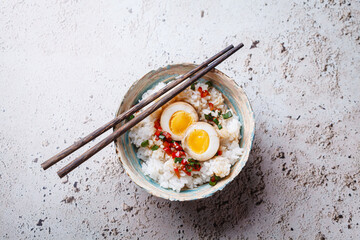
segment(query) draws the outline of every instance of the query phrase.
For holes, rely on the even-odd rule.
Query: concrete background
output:
[[[96,239],[100,238],[153,239],[359,239],[360,229],[359,97],[360,87],[360,1],[330,0],[308,1],[175,1],[34,1],[2,1],[0,10],[0,239]],[[257,128],[253,151],[245,168],[234,182],[221,192],[210,198],[192,202],[171,202],[151,196],[134,184],[124,172],[117,159],[113,145],[109,146],[61,181],[55,173],[67,160],[45,172],[40,167],[40,163],[112,118],[124,94],[133,82],[151,70],[171,63],[200,62],[229,44],[243,42],[245,47],[218,68],[238,82],[246,90],[256,115]]]

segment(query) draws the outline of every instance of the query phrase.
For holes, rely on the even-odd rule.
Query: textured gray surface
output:
[[[163,2],[151,1],[5,1],[0,6],[0,215],[0,238],[43,238],[52,239],[115,238],[172,239],[176,238],[303,239],[358,239],[360,234],[360,170],[359,155],[360,29],[360,1],[310,1],[294,3],[274,0],[266,3],[259,1],[199,1]],[[113,144],[98,154],[63,180],[59,180],[55,172],[62,164],[43,172],[39,164],[58,151],[113,117],[123,95],[134,81],[152,69],[171,63],[192,62],[198,63],[229,44],[243,42],[246,47],[218,68],[235,79],[247,92],[255,112],[257,125],[254,147],[247,165],[238,178],[221,192],[208,199],[191,202],[171,202],[150,196],[132,183],[117,161]]]

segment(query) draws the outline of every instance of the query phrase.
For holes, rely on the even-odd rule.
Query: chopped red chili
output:
[[[164,148],[166,148],[164,147],[170,148],[170,143],[166,141],[163,142]]]
[[[199,87],[198,90],[200,93],[201,95],[202,93],[202,87]]]
[[[174,151],[173,153],[172,151],[172,156],[173,158],[180,157],[183,155],[179,152],[181,151]]]
[[[178,168],[174,168],[174,171],[178,178],[180,178],[179,168],[178,170]]]
[[[210,95],[208,91],[206,90],[205,90],[201,92],[201,97],[203,98],[209,95]]]
[[[162,133],[164,135],[167,141],[171,141],[172,139],[171,138],[171,134],[165,131]]]
[[[181,162],[182,165],[184,165],[188,164],[188,161],[185,159],[184,158]]]
[[[162,132],[160,130],[156,130],[155,135],[155,136],[159,136]]]
[[[189,176],[191,176],[191,171],[188,171],[186,167],[186,164],[184,167],[183,165],[181,169]]]
[[[160,130],[161,132],[162,129],[160,124],[160,120],[159,119],[155,121],[154,125],[155,129]]]
[[[209,103],[209,107],[212,112],[214,109],[214,107],[213,103]]]
[[[171,156],[172,154],[172,152],[170,148],[168,147],[164,147],[164,149],[163,149],[167,154]]]
[[[222,155],[222,151],[220,150],[218,150],[217,155],[220,156]]]
[[[200,164],[196,164],[193,166],[193,170],[196,171],[200,171],[201,167],[201,165]]]
[[[179,143],[178,142],[174,142],[173,145],[176,150],[183,150],[183,149]]]

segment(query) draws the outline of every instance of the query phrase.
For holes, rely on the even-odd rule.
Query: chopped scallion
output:
[[[151,147],[151,150],[154,151],[158,149],[160,147],[156,145],[155,145]]]
[[[222,125],[218,124],[217,125],[219,130],[223,129],[222,128]]]
[[[217,184],[217,183],[221,178],[215,175],[211,177],[209,183],[212,187],[213,186]]]
[[[213,86],[212,83],[213,82],[208,81],[204,84],[208,85],[209,89],[210,88]]]
[[[149,140],[145,140],[147,141],[143,141],[141,144],[141,147],[147,147],[149,144]]]
[[[188,161],[190,166],[193,166],[198,163],[198,161],[191,158],[189,158]]]
[[[192,83],[191,86],[191,90],[195,91],[195,83]]]
[[[213,115],[212,117],[211,113],[207,114],[204,115],[206,120],[212,121],[213,119]]]
[[[184,158],[175,157],[174,162],[177,163],[181,163],[181,162],[183,159]]]
[[[222,114],[222,115],[224,119],[227,119],[232,117],[233,116],[231,112],[231,111],[226,112],[228,113]]]
[[[219,123],[218,119],[216,117],[215,119],[214,117],[213,122],[218,125]]]
[[[164,138],[165,140],[165,136],[160,134],[159,137],[159,138],[163,140]]]
[[[216,184],[216,182],[209,181],[211,182],[208,183],[212,186],[215,186]]]

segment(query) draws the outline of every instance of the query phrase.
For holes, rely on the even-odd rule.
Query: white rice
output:
[[[205,121],[204,114],[210,113],[208,102],[213,103],[214,107],[222,110],[223,113],[231,111],[224,103],[224,99],[221,93],[214,88],[208,89],[208,85],[201,83],[196,83],[195,88],[201,87],[204,90],[208,90],[211,95],[201,98],[199,91],[193,91],[189,87],[164,106],[142,121],[130,130],[129,135],[131,142],[138,148],[137,153],[137,157],[144,161],[142,168],[144,173],[159,183],[163,188],[170,188],[178,192],[185,187],[189,188],[193,188],[208,182],[214,174],[222,178],[226,176],[230,173],[231,167],[240,158],[243,153],[243,149],[239,145],[241,124],[237,115],[232,112],[233,117],[227,119],[219,118],[219,121],[223,128],[220,131],[216,126],[216,129],[220,137],[220,149],[222,152],[222,156],[215,156],[211,159],[201,163],[201,171],[192,171],[192,176],[186,175],[183,171],[179,171],[181,178],[177,177],[174,171],[174,160],[163,151],[164,147],[161,140],[155,140],[154,134],[155,132],[154,123],[161,115],[162,109],[167,105],[175,101],[183,101],[189,103],[195,108],[199,115],[199,121]],[[160,83],[143,94],[142,100],[165,86],[165,83]],[[149,146],[157,145],[161,147],[157,150],[153,151],[146,147],[141,147],[141,143],[146,140],[149,140]]]

